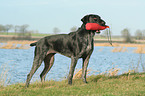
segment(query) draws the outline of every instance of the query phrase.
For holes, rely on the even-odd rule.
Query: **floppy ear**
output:
[[[85,16],[80,20],[84,23],[88,23],[87,22],[89,18],[89,15],[87,15]]]

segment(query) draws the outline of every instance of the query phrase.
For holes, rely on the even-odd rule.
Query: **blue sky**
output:
[[[71,28],[74,26],[80,27],[82,23],[81,21],[80,21],[83,16],[89,14],[95,14],[99,15],[106,21],[107,25],[111,26],[112,31],[114,36],[115,35],[119,35],[121,31],[125,28],[129,29],[131,34],[133,35],[137,29],[144,30],[145,30],[145,0],[0,0],[0,24],[4,25],[8,24],[19,25],[27,24],[30,26],[28,30],[38,30],[40,34],[41,33],[52,33],[54,27],[58,27],[61,31],[63,33],[69,33]]]

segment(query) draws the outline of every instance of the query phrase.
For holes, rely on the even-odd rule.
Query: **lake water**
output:
[[[89,63],[88,69],[90,69],[91,70],[88,75],[96,74],[94,75],[107,71],[113,67],[118,68],[120,69],[118,74],[121,74],[133,69],[139,64],[138,71],[141,72],[143,71],[140,63],[144,64],[145,66],[145,54],[139,54],[132,52],[137,48],[135,47],[127,47],[127,51],[125,52],[112,52],[111,50],[115,49],[113,48],[115,47],[95,47]],[[7,84],[22,83],[24,83],[26,79],[27,75],[30,71],[32,66],[34,54],[34,47],[30,47],[32,48],[26,50],[24,49],[0,49],[0,75],[5,75],[0,77],[1,78],[6,78],[6,80]],[[59,81],[57,80],[62,80],[67,77],[67,76],[69,72],[69,67],[71,62],[70,58],[64,56],[59,54],[56,54],[55,57],[55,61],[53,66],[49,72],[46,77],[46,80],[54,80]],[[35,80],[40,80],[40,78],[39,76],[43,69],[44,65],[44,63],[43,62],[41,66],[34,75],[31,81],[32,82],[37,81]],[[77,64],[76,69],[77,70],[81,69],[82,64],[82,60],[80,59]],[[140,62],[140,57],[142,57],[142,59]]]

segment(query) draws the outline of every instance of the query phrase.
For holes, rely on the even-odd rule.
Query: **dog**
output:
[[[41,81],[44,82],[45,80],[46,74],[48,73],[52,66],[54,62],[54,55],[57,53],[59,53],[70,58],[71,58],[71,64],[69,73],[68,78],[68,84],[72,84],[72,80],[74,72],[77,62],[79,58],[82,58],[83,62],[82,67],[82,76],[83,82],[87,83],[86,78],[87,68],[91,54],[92,54],[94,47],[94,40],[93,38],[96,32],[96,30],[87,30],[85,29],[85,25],[88,23],[96,23],[102,26],[105,26],[105,21],[101,19],[100,15],[90,14],[85,16],[80,20],[83,22],[83,23],[79,29],[78,27],[78,30],[74,32],[70,32],[69,34],[62,34],[47,36],[41,39],[37,42],[29,44],[31,45],[29,46],[36,46],[35,48],[33,65],[30,72],[27,76],[26,85],[26,87],[28,87],[31,79],[34,74],[36,71],[40,66],[43,61],[44,61],[45,66],[41,74],[40,75]],[[98,29],[97,32],[99,31]]]

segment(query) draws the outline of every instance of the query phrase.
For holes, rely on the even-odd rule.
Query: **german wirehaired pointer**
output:
[[[85,25],[88,23],[96,23],[102,26],[105,26],[105,21],[104,21],[97,15],[91,14],[83,17],[81,20],[83,23],[79,29],[78,27],[78,30],[74,32],[70,32],[69,34],[62,34],[47,36],[34,43],[31,43],[30,46],[36,46],[35,49],[34,59],[32,68],[30,72],[27,76],[26,85],[27,88],[33,75],[40,66],[43,61],[44,61],[45,66],[44,69],[40,75],[41,81],[44,82],[45,80],[46,74],[48,73],[52,66],[54,62],[54,55],[57,53],[59,53],[63,55],[71,58],[71,64],[69,73],[68,78],[68,84],[72,84],[72,80],[75,68],[76,65],[79,58],[82,58],[83,62],[82,67],[82,76],[83,82],[87,83],[86,78],[87,68],[89,60],[90,57],[93,51],[94,46],[94,42],[93,38],[96,32],[95,30],[86,30]],[[99,30],[96,31],[99,32]]]

